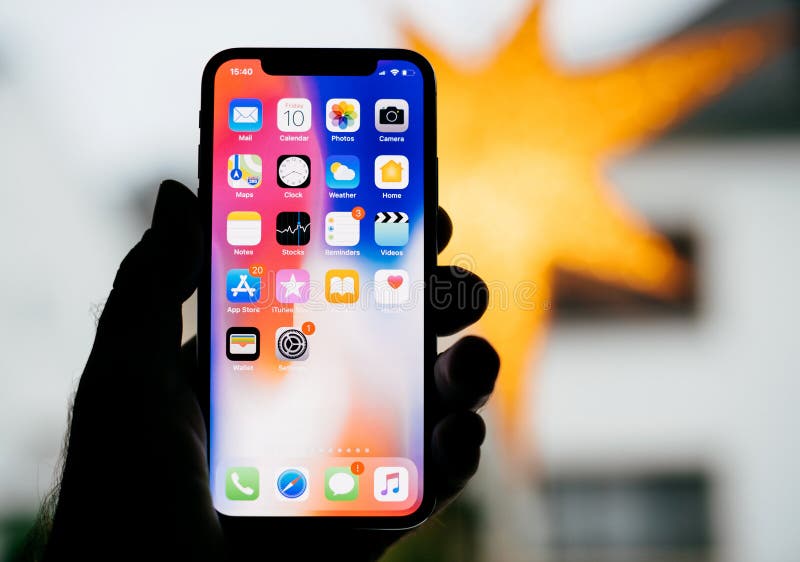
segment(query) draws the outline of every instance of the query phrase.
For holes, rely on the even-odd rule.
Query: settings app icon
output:
[[[306,335],[299,329],[292,327],[282,327],[277,329],[276,333],[275,348],[276,356],[279,360],[290,361],[305,361],[308,357],[308,341]]]

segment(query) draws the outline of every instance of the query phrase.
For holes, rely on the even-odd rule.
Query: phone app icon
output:
[[[407,157],[400,155],[380,155],[375,159],[374,170],[376,187],[383,189],[404,189],[408,186],[409,180],[409,162]]]
[[[331,246],[352,246],[357,245],[360,239],[360,221],[354,217],[352,212],[331,212],[326,214],[325,225],[325,239],[327,244]]]
[[[302,501],[308,498],[309,489],[308,478],[309,480],[308,470],[304,468],[286,468],[279,471],[276,477],[276,489],[279,499],[297,501]]]
[[[307,212],[282,212],[277,215],[276,222],[276,238],[278,243],[282,245],[295,245],[299,246],[308,244],[310,240],[310,218]]]
[[[308,355],[308,341],[305,334],[299,329],[292,327],[281,327],[276,330],[275,350],[277,359],[284,361],[303,361],[307,359]]]
[[[237,98],[230,101],[229,108],[229,127],[232,131],[239,132],[252,132],[259,131],[262,126],[262,104],[260,100],[251,98]]]
[[[276,277],[276,299],[282,303],[304,303],[309,299],[310,277],[308,271],[301,269],[282,269],[277,272]]]
[[[408,471],[405,467],[393,466],[382,466],[375,469],[373,481],[374,485],[374,498],[381,502],[401,502],[407,500],[409,495],[409,475]]]
[[[376,304],[380,305],[395,306],[408,302],[410,297],[410,283],[408,271],[400,269],[382,269],[377,271],[374,276],[374,280]]]
[[[251,501],[256,500],[259,496],[259,474],[257,468],[253,467],[232,467],[227,470],[226,477],[226,497],[231,500],[242,501]]]
[[[333,269],[326,272],[325,281],[325,296],[327,301],[334,304],[353,304],[359,299],[359,275],[356,270],[348,269]]]
[[[228,214],[227,219],[227,240],[228,244],[236,246],[251,246],[259,244],[261,240],[261,217],[259,213],[252,211],[236,211]]]
[[[277,164],[277,182],[280,187],[285,188],[304,188],[309,186],[311,173],[311,162],[309,157],[304,155],[283,155],[278,157]]]
[[[407,101],[403,99],[379,99],[375,105],[375,126],[378,131],[385,132],[405,132],[408,128],[409,110],[409,106]]]
[[[248,269],[232,269],[227,271],[226,280],[226,292],[228,301],[236,303],[257,303],[261,297],[260,293],[261,289],[261,278],[251,275]]]
[[[358,131],[360,126],[360,103],[357,99],[347,98],[335,98],[327,100],[326,107],[326,124],[328,131],[337,133],[352,132]]]
[[[258,329],[254,327],[232,327],[226,332],[227,341],[226,356],[233,361],[252,361],[258,359],[260,354],[260,337]]]
[[[281,98],[277,104],[277,126],[280,131],[289,132],[305,132],[310,130],[312,123],[312,108],[310,100],[303,98]]]
[[[330,155],[326,160],[326,183],[329,188],[334,189],[354,189],[359,185],[360,179],[360,163],[357,156],[347,155]]]
[[[229,157],[228,162],[228,185],[233,188],[240,189],[253,189],[259,187],[262,182],[262,161],[259,155],[245,154],[234,154]]]
[[[330,467],[325,470],[325,497],[331,501],[353,501],[358,497],[359,489],[359,476],[352,473],[351,469],[348,465],[344,467]]]
[[[377,245],[384,246],[404,246],[408,243],[409,237],[409,219],[407,214],[403,212],[378,212],[375,216],[374,227],[375,241]]]

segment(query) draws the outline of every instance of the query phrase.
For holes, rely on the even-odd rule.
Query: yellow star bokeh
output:
[[[573,72],[560,68],[548,55],[540,28],[541,7],[535,6],[512,38],[490,61],[478,68],[448,60],[413,31],[407,34],[412,48],[430,59],[438,80],[440,203],[453,216],[454,236],[440,262],[464,265],[479,274],[490,285],[490,308],[475,330],[490,339],[501,355],[502,365],[494,400],[506,438],[516,437],[531,365],[542,348],[549,319],[555,268],[567,269],[659,298],[674,298],[687,289],[687,266],[674,252],[671,245],[620,199],[603,175],[607,164],[647,141],[710,100],[788,43],[789,27],[779,16],[753,23],[685,35],[665,42],[626,60],[586,72]]]

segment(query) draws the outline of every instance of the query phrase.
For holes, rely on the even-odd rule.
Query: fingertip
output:
[[[500,367],[500,357],[494,348],[485,338],[475,335],[467,335],[462,338],[442,354],[444,360],[442,367],[446,369],[449,381],[455,384],[467,386],[476,391],[489,393],[493,390]]]
[[[463,268],[456,266],[437,266],[431,285],[431,294],[432,304],[436,313],[436,325],[437,335],[442,336],[451,335],[478,321],[488,308],[488,289],[484,281],[477,275]]]
[[[198,202],[197,198],[189,188],[175,180],[167,179],[160,184],[152,219],[151,230],[154,241],[155,258],[164,265],[168,265],[172,276],[177,282],[177,296],[182,301],[189,297],[197,286],[197,278],[202,262],[202,230],[200,222]]]
[[[480,447],[485,438],[486,428],[482,418],[473,412],[465,411],[452,414],[441,421],[434,430],[432,440],[432,451],[439,475],[444,486],[452,490],[460,489],[477,471],[480,459]]]
[[[439,252],[443,251],[451,239],[453,228],[452,220],[446,211],[440,206],[437,211],[437,251]]]

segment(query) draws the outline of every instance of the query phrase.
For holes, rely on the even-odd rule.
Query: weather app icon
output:
[[[330,155],[326,161],[326,183],[329,188],[334,189],[354,189],[359,185],[360,177],[360,165],[358,157],[350,155]]]

